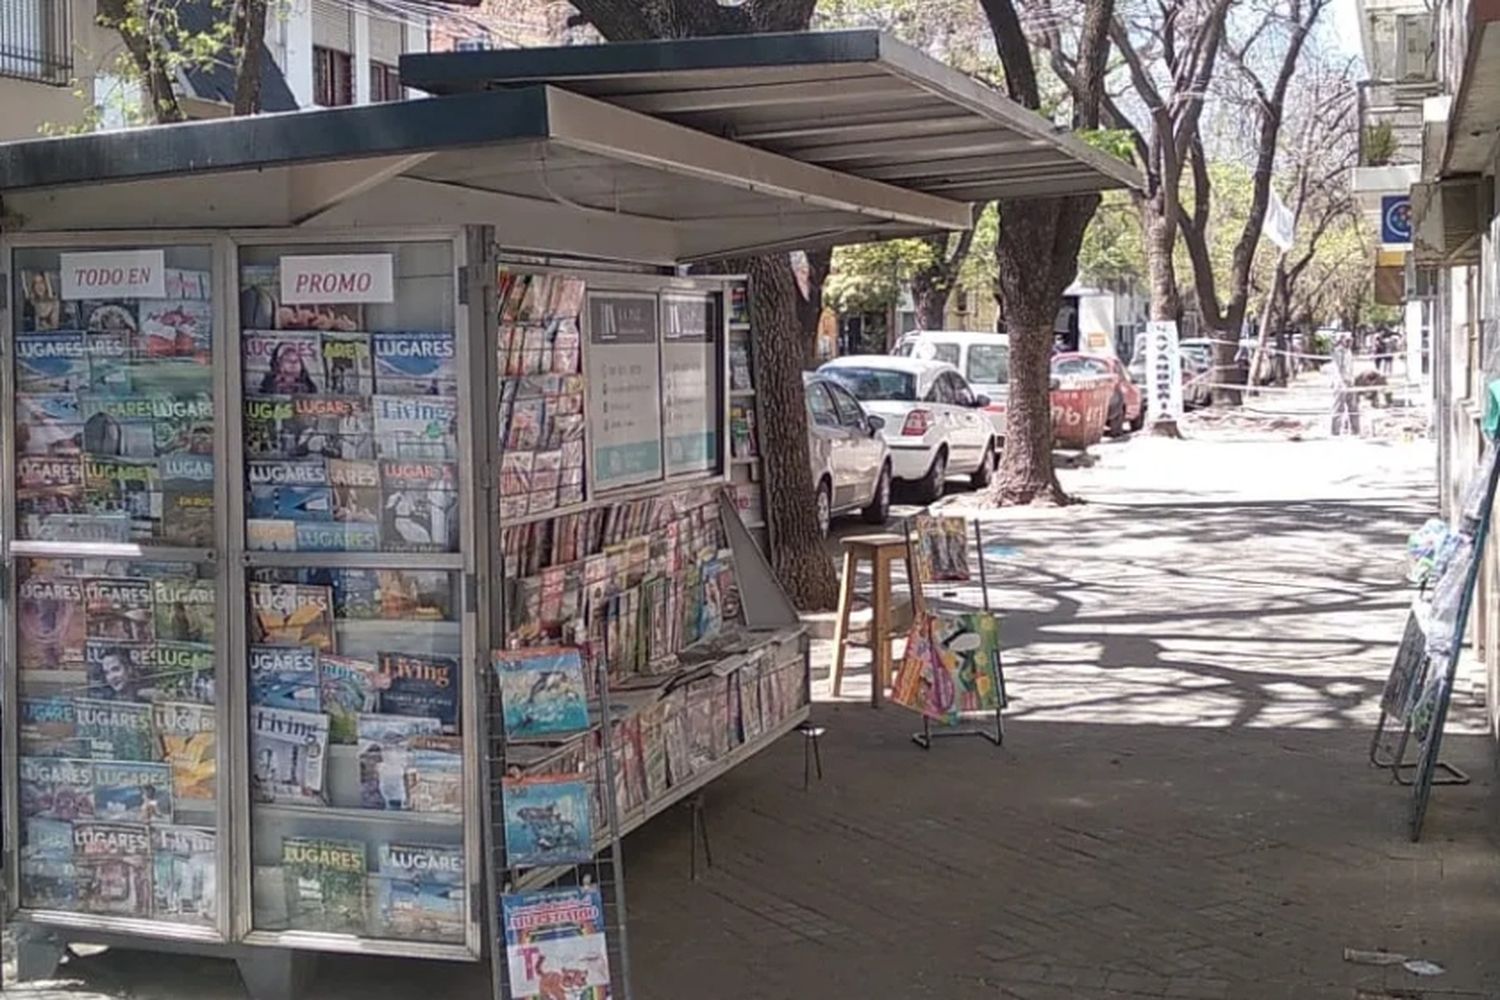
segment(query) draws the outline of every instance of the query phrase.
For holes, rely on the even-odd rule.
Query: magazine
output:
[[[20,808],[22,816],[71,821],[91,818],[94,814],[93,786],[94,782],[93,765],[87,760],[23,756],[19,758]]]
[[[17,494],[16,505],[18,517],[24,527],[20,529],[28,535],[34,533],[23,525],[37,523],[41,517],[52,515],[75,515],[87,513],[83,487],[83,468],[81,460],[76,456],[60,456],[56,457],[23,455],[18,457],[16,465]]]
[[[212,360],[212,304],[202,299],[183,300],[142,300],[139,305],[139,327],[134,351],[138,357],[158,359],[180,359],[208,366]]]
[[[121,916],[148,917],[151,911],[151,836],[148,826],[126,821],[76,823],[74,827],[74,863],[79,881],[77,892],[78,907],[87,912]]]
[[[461,814],[464,810],[464,794],[462,740],[456,736],[417,735],[406,740],[407,764],[404,777],[406,786],[406,809],[415,812]]]
[[[358,742],[358,719],[360,715],[378,711],[381,690],[387,679],[374,662],[326,653],[317,656],[317,669],[321,695],[321,709],[330,717],[330,744],[352,745]]]
[[[137,643],[102,639],[89,639],[86,643],[87,693],[90,698],[113,701],[147,701],[151,692],[153,681],[153,644],[148,642]]]
[[[209,643],[158,641],[145,651],[145,657],[152,683],[152,691],[157,699],[210,705],[215,703],[215,677],[216,659],[213,645]]]
[[[79,306],[79,323],[91,331],[129,334],[133,339],[139,327],[137,303],[133,300],[120,299],[112,301],[100,300],[83,300]]]
[[[161,702],[152,706],[155,728],[161,744],[162,758],[171,768],[173,794],[176,802],[213,800],[216,795],[216,723],[214,710],[211,706],[189,703]]]
[[[78,698],[73,701],[76,723],[76,734],[85,751],[83,756],[102,761],[154,762],[160,759],[152,726],[152,706],[148,704]]]
[[[363,934],[366,928],[366,909],[365,898],[366,868],[365,845],[359,841],[285,836],[282,841],[282,858],[289,923],[293,928],[334,933]]]
[[[298,433],[293,402],[290,397],[255,397],[244,400],[244,441],[245,453],[252,458],[270,458],[290,459],[296,456]]]
[[[373,354],[376,389],[383,395],[416,395],[451,396],[457,393],[457,361],[455,337],[452,332],[394,332],[373,334]]]
[[[514,998],[548,998],[564,996],[578,1000],[607,1000],[610,995],[610,973],[602,894],[595,886],[501,895],[501,907],[511,994]]]
[[[327,463],[328,480],[332,487],[332,499],[333,517],[335,521],[379,524],[382,519],[382,500],[380,467],[375,461],[360,461],[331,458]]]
[[[129,393],[133,389],[131,371],[132,337],[127,333],[90,331],[85,334],[85,348],[88,359],[90,388],[97,392]]]
[[[314,713],[322,711],[318,671],[318,650],[308,647],[252,645],[249,650],[250,700],[252,705]]]
[[[322,335],[321,346],[327,383],[326,388],[329,393],[350,396],[369,396],[375,393],[374,369],[370,335],[362,332],[339,333],[327,332]]]
[[[379,620],[454,621],[453,576],[448,571],[347,569],[334,571],[333,582],[336,617],[341,620]]]
[[[218,864],[216,831],[208,828],[176,825],[158,825],[151,828],[153,868],[152,873],[153,918],[167,920],[183,920],[213,924],[217,919],[216,877]]]
[[[594,852],[589,784],[583,777],[563,774],[504,778],[502,782],[506,857],[509,868],[581,863],[592,860]]]
[[[297,802],[326,804],[325,784],[329,721],[326,715],[253,706],[250,713],[251,778],[252,798],[259,802]]]
[[[458,550],[459,528],[457,466],[444,463],[409,461],[382,461],[379,468],[382,485],[382,533],[387,551],[449,552]]]
[[[79,321],[77,303],[60,299],[61,277],[60,272],[43,270],[21,270],[20,275],[22,292],[21,313],[21,329],[25,331],[48,331],[75,327]]]
[[[297,548],[296,522],[288,520],[256,519],[247,519],[245,523],[247,546],[252,551],[296,552]]]
[[[214,427],[215,414],[212,397],[208,393],[187,394],[148,396],[152,410],[152,421],[154,455],[191,454],[211,458],[213,453]],[[85,431],[87,442],[88,428],[86,424]]]
[[[155,611],[155,637],[160,640],[191,642],[212,642],[215,635],[214,625],[216,601],[215,584],[212,579],[181,579],[167,578],[153,581],[152,586]]]
[[[212,275],[211,271],[179,268],[166,268],[164,272],[164,287],[166,297],[170,299],[212,300]]]
[[[249,519],[297,522],[331,522],[333,518],[333,490],[327,486],[252,486],[250,486],[246,514]]]
[[[111,761],[94,761],[93,769],[94,816],[100,820],[134,823],[171,822],[173,815],[172,775],[169,765],[162,763]]]
[[[78,397],[80,417],[83,425],[83,451],[97,459],[152,459],[156,457],[155,414],[155,399],[144,395],[82,395]]]
[[[919,584],[947,581],[966,581],[970,579],[968,552],[968,522],[965,518],[916,514],[911,530],[916,563],[915,570]]]
[[[369,396],[296,396],[292,401],[296,432],[293,454],[297,456],[320,456],[345,459],[375,459],[374,423]]]
[[[458,658],[444,655],[385,652],[380,654],[380,672],[384,680],[380,701],[382,712],[400,715],[437,718],[447,732],[455,732],[457,727],[460,677]]]
[[[331,587],[313,585],[252,582],[249,586],[251,612],[250,633],[252,643],[278,645],[307,646],[322,652],[335,652]]]
[[[342,523],[338,522],[297,521],[293,523],[295,551],[304,552],[372,552],[379,550],[380,532],[378,525],[356,522]]]
[[[60,697],[36,698],[24,698],[19,699],[20,711],[19,739],[21,755],[40,757],[88,758],[89,754],[86,744],[81,740],[78,732],[76,710],[72,699]]]
[[[53,332],[18,334],[15,339],[15,390],[20,393],[71,393],[86,390],[89,384],[89,367],[84,334],[80,331],[55,331]]]
[[[50,577],[33,575],[23,578],[17,586],[17,650],[21,671],[40,671],[81,669],[85,662],[86,622],[83,586],[79,580],[69,577]]]
[[[33,394],[19,392],[15,398],[16,449],[18,454],[43,456],[76,455],[83,449],[83,419],[76,395],[69,393]]]
[[[347,332],[359,330],[362,326],[362,308],[356,304],[283,305],[281,300],[279,264],[241,264],[240,320],[247,329],[253,327],[282,330],[317,330]]]
[[[112,639],[128,641],[150,641],[154,636],[154,603],[151,581],[142,579],[119,577],[91,577],[83,580],[83,593],[86,612],[86,636],[91,639]]]
[[[73,910],[77,908],[77,872],[74,862],[73,823],[43,818],[30,818],[23,821],[24,842],[19,859],[19,878],[21,905],[32,908]]]
[[[241,338],[243,361],[243,383],[246,396],[272,396],[317,395],[327,391],[320,334],[316,331],[293,332],[283,329],[274,332],[246,329]]]
[[[371,931],[374,935],[406,940],[462,940],[466,927],[464,861],[462,847],[453,847],[391,843],[380,845],[378,873],[372,877]]]
[[[131,538],[137,540],[150,540],[159,527],[162,517],[162,492],[157,462],[153,459],[101,458],[86,454],[83,459],[84,501],[87,513],[97,515],[123,515],[129,519]]]
[[[437,719],[426,717],[412,717],[386,714],[364,714],[356,720],[361,782],[361,806],[366,809],[405,810],[409,808],[407,774],[410,763],[410,745],[412,740],[424,736],[437,736],[441,730],[441,724]]]
[[[441,396],[409,397],[382,394],[373,397],[375,428],[378,457],[393,461],[453,462],[457,460],[457,407],[455,398]]]
[[[506,738],[514,740],[578,731],[588,728],[587,697],[581,655],[577,649],[555,648],[534,648],[514,651],[497,650],[492,655],[492,666],[496,673],[502,700]]]
[[[161,541],[165,544],[186,547],[212,547],[214,536],[214,464],[212,456],[178,453],[161,457],[158,464],[162,493]]]

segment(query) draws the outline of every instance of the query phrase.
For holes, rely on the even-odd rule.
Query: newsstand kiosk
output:
[[[3,708],[6,877],[23,979],[48,975],[72,940],[234,957],[256,997],[289,996],[320,951],[478,962],[492,954],[498,772],[530,778],[576,769],[607,716],[615,748],[610,778],[595,775],[594,842],[616,838],[792,730],[808,716],[806,637],[736,511],[758,487],[733,473],[755,446],[754,292],[739,278],[682,277],[680,264],[772,248],[968,226],[970,202],[830,169],[544,82],[385,105],[210,122],[0,145],[4,432],[0,502],[5,564]],[[577,739],[506,742],[494,701],[491,650],[575,648],[610,684],[607,710],[590,671],[582,688],[591,710]],[[834,66],[912,90],[911,110],[957,101],[891,70],[887,40],[859,32],[832,46],[810,39],[751,71],[756,86],[830,78]],[[744,53],[678,42],[653,52],[696,52],[727,73]],[[565,672],[540,672],[534,695],[577,682]],[[572,830],[556,811],[525,818]]]

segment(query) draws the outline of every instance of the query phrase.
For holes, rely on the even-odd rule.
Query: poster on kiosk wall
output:
[[[587,356],[587,377],[592,456],[591,476],[596,489],[604,490],[663,479],[663,443],[661,366],[657,298],[654,294],[623,292],[601,292],[588,295],[589,349]]]
[[[713,295],[669,293],[662,296],[663,337],[662,350],[665,462],[667,476],[713,471],[717,463],[718,447],[719,377],[716,369],[718,336],[717,301]]]

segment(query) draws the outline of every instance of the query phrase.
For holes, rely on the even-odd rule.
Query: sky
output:
[[[1348,54],[1356,56],[1361,55],[1358,13],[1355,0],[1333,0],[1333,37],[1342,50]]]

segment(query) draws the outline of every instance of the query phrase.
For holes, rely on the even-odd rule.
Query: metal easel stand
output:
[[[1426,634],[1414,609],[1409,615],[1382,699],[1382,709],[1370,744],[1369,759],[1373,766],[1391,771],[1393,781],[1402,785],[1411,785],[1414,779],[1404,775],[1418,767],[1417,762],[1406,762],[1405,757],[1411,734],[1410,705],[1416,692],[1424,687],[1431,665],[1426,652]],[[1439,760],[1434,766],[1444,773],[1433,776],[1433,783],[1441,785],[1462,785],[1470,782],[1469,775],[1457,767]],[[1393,705],[1405,707],[1405,714],[1398,714],[1391,709]],[[1398,722],[1402,725],[1398,733],[1390,724]]]
[[[1002,656],[997,666],[997,675],[999,702],[993,713],[993,730],[986,728],[954,728],[934,730],[931,725],[931,719],[924,715],[922,731],[911,735],[912,741],[925,750],[930,750],[934,739],[972,736],[987,740],[997,747],[1003,746],[1004,736],[1003,709],[1008,705]],[[980,521],[976,518],[973,523],[976,546],[978,551],[979,571],[984,612],[992,614],[987,578],[985,555]],[[911,544],[911,521],[907,520],[907,529],[909,552]],[[908,568],[915,575],[916,562],[909,557]],[[921,592],[927,581],[916,580],[917,591]]]

